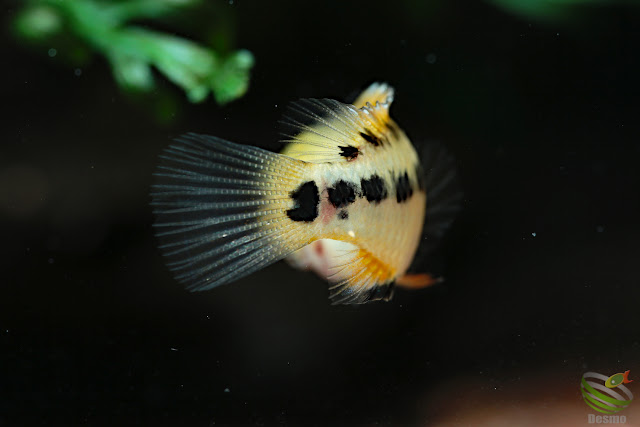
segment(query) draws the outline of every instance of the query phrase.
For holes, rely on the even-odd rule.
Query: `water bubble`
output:
[[[57,50],[54,48],[50,48],[48,51],[49,58],[50,57],[55,57],[57,54]]]

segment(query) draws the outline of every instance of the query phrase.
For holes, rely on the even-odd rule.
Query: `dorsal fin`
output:
[[[284,127],[282,142],[288,143],[281,153],[291,157],[309,162],[319,163],[356,160],[364,147],[383,145],[396,135],[395,126],[389,116],[389,108],[393,98],[393,89],[384,84],[374,84],[362,93],[354,105],[346,104],[330,99],[304,99],[291,104],[282,122]]]
[[[394,98],[394,89],[385,83],[373,83],[359,95],[353,104],[356,108],[361,108],[369,104],[374,107],[378,102],[381,106],[385,106],[387,116],[388,114],[388,109]]]

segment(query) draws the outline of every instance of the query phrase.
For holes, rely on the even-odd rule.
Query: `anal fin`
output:
[[[388,301],[392,298],[395,286],[394,273],[389,267],[366,250],[361,249],[354,253],[352,259],[339,270],[335,274],[344,277],[348,277],[329,287],[330,293],[329,297],[333,305],[342,304],[360,304],[380,300]]]

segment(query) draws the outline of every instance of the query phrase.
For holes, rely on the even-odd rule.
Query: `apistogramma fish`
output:
[[[406,274],[421,240],[432,247],[451,222],[459,206],[460,193],[450,189],[454,180],[451,158],[434,151],[422,161],[405,133],[388,115],[395,91],[387,85],[375,83],[363,92],[352,105],[329,99],[305,99],[293,104],[284,120],[286,145],[281,154],[204,135],[188,134],[180,138],[164,152],[152,193],[152,202],[157,219],[155,226],[162,250],[177,280],[191,290],[206,290],[237,280],[286,257],[294,267],[313,270],[330,282],[330,300],[336,304],[351,304],[391,298],[395,285],[416,288],[430,285],[436,281],[430,274]],[[425,212],[431,233],[424,234]]]

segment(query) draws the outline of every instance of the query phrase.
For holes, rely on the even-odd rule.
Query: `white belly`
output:
[[[287,262],[295,268],[302,270],[311,270],[327,281],[337,283],[349,277],[349,273],[341,271],[343,266],[349,263],[354,251],[358,252],[358,247],[350,243],[329,239],[319,239],[293,253],[286,258]]]

